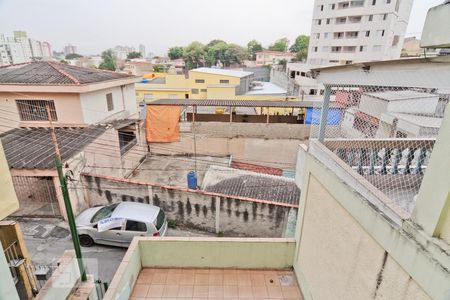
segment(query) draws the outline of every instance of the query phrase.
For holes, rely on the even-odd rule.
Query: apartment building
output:
[[[292,61],[293,58],[295,58],[295,53],[276,51],[265,50],[256,53],[256,66],[262,66],[272,64],[278,64],[281,60],[285,60],[288,62]]]
[[[325,0],[315,0],[308,57],[308,64],[315,66],[335,65],[366,61],[386,60],[399,58],[413,2],[412,0],[357,0],[347,1]]]
[[[74,54],[77,53],[77,47],[71,44],[69,44],[64,47],[64,54],[66,55],[70,54]]]

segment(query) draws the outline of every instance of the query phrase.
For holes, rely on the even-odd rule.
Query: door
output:
[[[146,223],[132,220],[127,220],[126,223],[125,227],[125,231],[123,231],[123,241],[128,244],[132,241],[133,237],[138,236],[146,236],[148,231]]]
[[[97,232],[96,235],[96,242],[103,244],[111,245],[116,246],[122,246],[125,244],[124,237],[124,232],[123,227],[115,227],[108,230],[101,232]]]

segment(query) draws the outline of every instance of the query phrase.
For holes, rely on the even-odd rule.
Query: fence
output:
[[[372,85],[369,79],[365,79],[367,84],[357,84],[358,78],[354,78],[355,84],[351,84],[352,78],[347,77],[348,84],[325,84],[324,105],[314,109],[311,131],[311,138],[317,138],[338,157],[402,208],[406,213],[411,213],[415,204],[415,197],[419,190],[441,124],[443,120],[444,111],[449,101],[449,91],[444,91],[436,86],[419,86],[412,78],[410,86],[398,86],[394,80],[391,86],[388,81],[383,85],[377,85],[381,78],[375,78]],[[336,102],[340,108],[340,113],[331,115],[328,114],[330,102]],[[340,76],[340,71],[336,69],[333,73],[325,75],[327,80]],[[411,76],[412,69],[399,71],[397,76]]]

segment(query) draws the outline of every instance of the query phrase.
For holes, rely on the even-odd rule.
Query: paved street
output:
[[[21,225],[27,247],[34,264],[39,265],[55,265],[66,249],[73,249],[73,245],[67,223],[59,219],[45,218],[40,219],[17,219]],[[82,248],[82,252],[88,268],[88,273],[95,274],[95,278],[104,281],[110,282],[127,249],[123,248],[98,245],[88,248]],[[177,229],[168,229],[167,236],[213,236],[215,235]]]

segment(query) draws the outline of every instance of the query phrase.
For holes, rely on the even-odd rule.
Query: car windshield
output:
[[[120,203],[116,203],[102,208],[97,212],[96,213],[91,220],[91,223],[95,223],[99,221],[100,220],[111,217],[112,213],[118,205]]]
[[[162,209],[160,209],[157,217],[156,224],[155,224],[158,231],[163,225],[165,220],[165,214]]]

